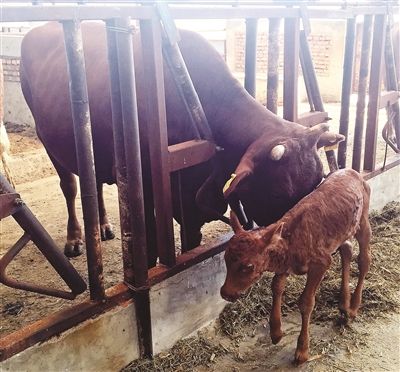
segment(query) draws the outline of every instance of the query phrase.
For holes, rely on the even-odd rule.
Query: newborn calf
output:
[[[335,171],[318,187],[310,194],[303,199],[273,225],[251,231],[244,231],[235,214],[231,211],[231,224],[235,234],[227,245],[225,256],[227,275],[225,282],[221,289],[221,296],[228,301],[234,301],[262,276],[264,270],[276,273],[272,281],[273,302],[270,317],[270,331],[272,342],[276,344],[282,339],[281,322],[281,299],[288,274],[307,275],[307,282],[298,302],[302,317],[302,325],[295,354],[295,364],[301,364],[309,358],[309,322],[315,302],[315,294],[324,275],[332,261],[332,253],[339,249],[342,262],[342,275],[341,296],[339,308],[346,319],[355,317],[361,302],[363,283],[371,262],[369,244],[371,232],[368,216],[370,189],[359,173],[349,169]],[[360,252],[358,258],[359,277],[356,288],[350,300],[349,278],[352,248],[348,240],[354,236],[358,240]]]

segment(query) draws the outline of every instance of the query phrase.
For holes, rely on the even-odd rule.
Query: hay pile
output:
[[[385,206],[380,214],[373,212],[370,216],[372,231],[371,247],[372,257],[372,264],[364,286],[362,307],[358,317],[362,319],[372,319],[392,312],[398,309],[400,304],[399,288],[400,276],[400,203],[392,202]],[[245,297],[235,303],[227,305],[220,317],[220,326],[222,331],[231,338],[243,337],[248,330],[248,326],[257,324],[260,320],[265,321],[268,317],[271,306],[271,293],[270,286],[272,274],[267,273],[258,283],[252,287]],[[315,309],[313,315],[314,322],[338,319],[338,306],[341,278],[340,254],[336,254],[332,265],[324,279],[317,294]],[[297,311],[297,302],[305,284],[305,276],[290,276],[287,283],[282,310],[283,314],[293,310]],[[358,253],[357,241],[353,241],[354,253],[352,265],[352,279],[353,289],[356,282],[358,270],[354,259]]]
[[[170,351],[158,354],[153,360],[145,359],[137,360],[132,363],[123,369],[122,372],[187,372],[200,365],[207,366],[211,364],[215,358],[229,351],[221,345],[217,345],[203,336],[197,336],[178,341]]]
[[[387,205],[380,214],[372,213],[370,219],[373,232],[371,243],[371,248],[373,261],[365,283],[362,307],[357,319],[376,319],[399,309],[400,303],[399,287],[400,277],[400,203],[393,202]],[[136,361],[124,368],[122,372],[156,372],[189,371],[200,365],[209,366],[215,359],[224,354],[234,354],[233,350],[227,348],[215,341],[200,335],[179,341],[168,353],[161,353],[152,360],[144,359]],[[253,332],[255,326],[261,321],[266,323],[271,307],[271,294],[270,285],[272,274],[267,273],[259,282],[252,286],[245,297],[232,304],[228,304],[220,315],[219,322],[220,330],[230,338],[236,341]],[[313,315],[313,322],[337,320],[339,316],[338,305],[341,278],[340,255],[336,254],[331,268],[326,275],[322,283],[316,299],[316,305]],[[360,337],[355,330],[347,331],[345,327],[341,327],[334,338],[322,342],[311,339],[311,353],[328,354],[339,348],[345,339],[353,340],[356,344]],[[283,315],[293,311],[297,311],[297,301],[304,287],[306,276],[292,276],[288,279],[282,311]],[[358,269],[353,261],[352,274],[352,284],[355,285]],[[354,252],[358,254],[357,242],[354,242]]]

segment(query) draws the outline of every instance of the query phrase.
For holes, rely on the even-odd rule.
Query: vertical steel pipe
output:
[[[79,22],[70,20],[63,22],[64,36],[66,50],[68,71],[70,84],[69,84],[74,133],[78,167],[84,223],[88,270],[90,294],[92,300],[102,300],[105,296],[103,280],[103,272],[102,255],[100,241],[98,204],[94,160],[92,137],[86,79],[81,30]]]
[[[133,47],[133,41],[129,18],[120,18],[113,22],[113,29],[109,27],[109,32],[116,32],[115,38],[117,50],[119,85],[120,92],[123,135],[126,167],[127,185],[123,185],[123,192],[128,191],[128,197],[123,202],[127,199],[129,203],[128,209],[130,217],[131,228],[126,233],[132,235],[125,245],[128,250],[129,260],[127,264],[133,263],[133,283],[127,283],[134,291],[135,305],[137,320],[140,354],[148,357],[152,356],[152,339],[150,301],[148,282],[148,269],[144,200],[138,115]],[[120,119],[117,97],[115,97],[116,110],[114,119]],[[120,124],[115,123],[120,131]],[[118,140],[122,139],[119,132]],[[117,88],[116,81],[113,88]]]
[[[297,120],[298,112],[297,96],[298,90],[298,74],[299,52],[299,18],[286,18],[284,22],[284,76],[283,99],[284,104],[283,109],[283,115],[284,119],[295,122]]]
[[[360,171],[361,167],[361,156],[363,140],[364,126],[365,104],[367,89],[367,84],[369,72],[369,62],[371,46],[371,36],[373,19],[372,15],[364,15],[364,21],[362,35],[361,54],[360,59],[358,89],[358,97],[357,101],[356,114],[353,145],[352,168],[357,171]]]
[[[172,221],[172,198],[170,178],[168,163],[168,147],[167,124],[165,101],[161,32],[160,24],[155,20],[143,20],[140,23],[142,45],[147,45],[143,50],[143,62],[146,85],[146,113],[143,125],[145,125],[148,133],[150,158],[156,220],[157,240],[157,247],[159,251],[159,255],[160,263],[170,266],[174,266],[176,261],[175,254],[175,250],[174,235]]]
[[[310,84],[310,78],[306,64],[306,63],[302,49],[300,47],[300,54],[299,52],[301,68],[302,70],[303,78],[306,90],[307,97],[310,107],[310,111],[315,111],[313,100],[312,88]]]
[[[346,168],[347,144],[348,131],[349,123],[350,101],[351,96],[354,58],[355,40],[356,18],[351,18],[347,20],[345,44],[344,58],[342,83],[341,102],[340,120],[339,133],[345,135],[345,140],[339,143],[338,156],[338,162],[339,168]]]
[[[116,178],[118,189],[119,210],[123,261],[124,277],[124,281],[134,284],[133,255],[133,245],[131,224],[129,207],[127,169],[126,164],[124,142],[123,121],[122,114],[121,93],[119,80],[119,76],[116,23],[115,19],[106,20],[107,36],[108,62],[109,66],[112,116],[114,151]]]
[[[278,101],[279,75],[279,34],[281,18],[270,18],[269,21],[268,46],[267,87],[267,109],[276,114],[277,113]]]
[[[371,64],[371,71],[369,85],[369,97],[367,115],[367,120],[364,157],[364,170],[371,171],[375,170],[378,125],[380,99],[382,79],[382,64],[384,55],[384,51],[387,15],[375,15],[372,49]]]
[[[133,50],[133,42],[129,18],[115,19],[119,81],[121,101],[123,134],[125,154],[129,208],[132,236],[132,250],[130,253],[134,266],[134,278],[135,286],[142,286],[147,285],[147,254],[146,231],[144,213],[142,173],[137,103],[135,77]]]
[[[394,54],[392,36],[391,28],[391,24],[388,22],[386,34],[385,49],[385,54],[386,88],[387,91],[398,91],[399,89],[397,78],[396,68]],[[394,127],[397,143],[397,148],[400,149],[400,122],[399,103],[398,101],[391,105],[388,109],[388,116],[392,115],[392,122]]]
[[[258,19],[246,19],[246,31],[245,54],[245,71],[244,86],[247,92],[254,97],[256,97],[256,70],[257,48],[257,27]]]

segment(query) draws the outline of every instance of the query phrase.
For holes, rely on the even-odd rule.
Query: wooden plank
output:
[[[371,171],[375,170],[376,152],[378,127],[379,107],[379,101],[381,93],[382,73],[382,66],[384,53],[384,49],[386,34],[386,15],[377,15],[375,18],[373,36],[371,64],[371,70],[369,86],[369,96],[367,120],[364,157],[364,165],[363,169]]]
[[[309,112],[305,113],[299,115],[297,120],[296,122],[302,125],[307,127],[311,127],[320,123],[326,122],[328,119],[329,121],[328,112],[314,111],[313,112]]]
[[[284,22],[284,76],[283,99],[284,104],[283,111],[283,118],[290,121],[297,121],[297,109],[298,77],[299,55],[299,19],[286,18]]]
[[[215,146],[216,145],[211,142],[203,140],[193,140],[174,145],[168,146],[169,158],[169,169],[171,173],[178,170],[183,169],[196,165],[209,160],[214,156],[216,151]]]

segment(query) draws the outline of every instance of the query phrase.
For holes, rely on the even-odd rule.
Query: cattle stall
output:
[[[138,350],[136,356],[151,356],[156,351],[153,328],[151,290],[154,286],[183,273],[224,251],[224,244],[231,235],[219,237],[214,243],[202,245],[190,250],[185,248],[185,227],[183,222],[181,237],[182,253],[176,254],[172,214],[171,173],[209,161],[220,151],[213,141],[206,118],[179,51],[174,19],[246,19],[245,68],[244,87],[255,97],[256,83],[257,22],[261,19],[269,19],[267,107],[277,113],[278,70],[276,41],[281,23],[284,31],[283,102],[283,118],[310,127],[329,120],[329,114],[324,108],[307,40],[311,19],[345,19],[347,23],[341,97],[340,133],[346,136],[349,130],[350,98],[354,73],[358,73],[358,97],[353,148],[349,150],[346,141],[340,143],[338,149],[326,147],[325,151],[330,170],[349,166],[362,173],[366,180],[378,180],[384,174],[399,167],[400,130],[398,73],[399,61],[395,61],[391,31],[393,15],[399,7],[393,2],[369,2],[367,7],[347,2],[343,8],[340,2],[325,3],[282,1],[229,2],[216,6],[211,2],[203,2],[198,6],[169,0],[169,7],[152,1],[106,1],[69,2],[63,1],[41,2],[10,1],[2,5],[2,22],[35,22],[56,21],[62,23],[68,63],[71,105],[78,157],[84,219],[88,277],[88,290],[90,298],[1,338],[0,343],[0,361],[5,363],[16,355],[61,333],[78,328],[92,319],[115,312],[117,308],[133,306],[134,310],[129,312],[136,331]],[[106,24],[112,112],[120,218],[124,282],[106,290],[104,286],[96,186],[89,109],[81,35],[81,22],[87,20],[102,21]],[[4,177],[0,173],[0,218],[11,216],[23,227],[25,234],[0,260],[1,282],[12,287],[53,296],[73,299],[86,291],[86,284],[68,260],[62,255],[50,237]],[[148,46],[144,51],[148,122],[156,123],[148,129],[152,183],[147,190],[143,190],[135,85],[134,63],[130,25],[134,21],[139,26],[142,44]],[[66,283],[70,292],[13,281],[5,275],[6,267],[30,239],[35,243]],[[181,98],[186,104],[196,136],[190,141],[168,146],[163,73],[163,54],[181,87]],[[383,164],[377,164],[376,156],[379,110],[387,110],[388,120],[382,134],[387,144],[396,154],[385,159]],[[300,66],[311,111],[299,114],[297,95]],[[156,237],[158,263],[147,271],[147,238]],[[363,29],[362,52],[358,67],[354,65],[356,21],[361,22]],[[150,198],[154,211],[154,217],[145,214],[144,198]]]

